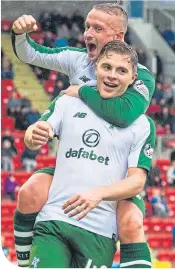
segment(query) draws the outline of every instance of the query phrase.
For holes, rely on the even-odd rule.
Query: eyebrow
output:
[[[120,66],[119,66],[115,69],[123,69],[128,72],[129,71],[126,67]],[[102,66],[106,65],[113,66],[109,63],[106,62],[102,63]]]

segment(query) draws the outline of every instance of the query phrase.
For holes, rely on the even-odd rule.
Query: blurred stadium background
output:
[[[46,109],[48,104],[62,89],[66,89],[69,85],[68,78],[60,73],[24,64],[17,59],[12,50],[10,39],[10,32],[13,21],[23,14],[31,14],[38,22],[38,30],[30,35],[35,42],[49,47],[68,46],[84,47],[83,37],[84,25],[84,18],[93,5],[94,1],[12,1],[2,1],[1,38],[2,42],[1,57],[1,95],[2,135],[1,139],[2,145],[2,155],[1,192],[2,196],[1,213],[2,245],[5,256],[12,262],[16,264],[16,257],[14,248],[13,227],[13,216],[16,206],[16,200],[20,186],[29,178],[33,171],[44,166],[54,165],[57,145],[56,140],[42,147],[40,151],[32,152],[25,148],[23,140],[25,129],[37,120],[42,112]],[[131,1],[120,1],[129,14],[129,24],[126,41],[137,49],[140,63],[145,65],[156,75],[156,89],[151,104],[146,113],[154,119],[157,127],[157,138],[152,169],[148,177],[147,184],[142,194],[145,198],[146,214],[144,225],[146,235],[152,254],[154,268],[168,268],[175,267],[175,1],[164,0],[150,1]],[[119,261],[120,249],[118,248],[114,258],[113,267],[119,267]],[[104,1],[95,1],[99,3]]]

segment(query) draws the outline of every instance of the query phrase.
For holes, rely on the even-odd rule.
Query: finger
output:
[[[41,146],[45,144],[47,144],[42,141],[33,139],[32,140],[32,144],[36,146],[40,146],[39,145]]]
[[[47,138],[49,137],[49,135],[48,131],[45,131],[41,129],[37,128],[35,128],[34,130],[33,128],[32,135],[38,135],[42,137]]]
[[[37,123],[36,126],[37,127],[42,130],[45,131],[47,131],[48,132],[50,128],[49,129],[48,125],[44,125],[43,123]]]
[[[22,28],[26,33],[27,30],[27,26],[23,18],[24,17],[20,17],[18,20],[18,21],[20,24]]]
[[[90,206],[89,208],[88,206],[82,213],[81,212],[77,218],[78,221],[85,217],[91,210]]]
[[[17,29],[18,30],[22,30],[22,28],[19,22],[17,21],[14,22],[13,30]]]
[[[85,203],[83,204],[80,206],[79,206],[71,212],[71,213],[67,216],[72,217],[80,213],[86,209],[87,207],[87,206]]]
[[[78,195],[74,197],[65,202],[62,208],[64,210],[65,209],[70,205],[77,201],[80,197],[80,195]]]
[[[52,130],[50,130],[49,133],[49,139],[52,139],[54,135],[54,134]]]
[[[33,25],[32,21],[30,20],[29,16],[25,15],[22,16],[28,30],[32,29]]]
[[[24,17],[25,21],[30,22],[31,26],[34,26],[36,23],[36,21],[33,16],[29,15],[23,15],[23,19]]]
[[[78,199],[76,202],[71,205],[68,206],[64,211],[65,214],[69,213],[70,211],[77,207],[82,205],[84,202],[84,200]]]
[[[46,137],[41,136],[36,134],[33,134],[32,137],[33,140],[39,140],[46,143],[47,141],[48,143],[48,138]]]

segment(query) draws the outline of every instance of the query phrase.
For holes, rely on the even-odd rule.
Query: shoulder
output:
[[[141,135],[142,137],[142,135],[151,134],[151,132],[154,136],[155,134],[155,124],[153,120],[151,118],[144,114],[142,114],[130,127],[132,131],[133,132],[137,134],[137,135]]]
[[[145,77],[146,79],[146,77],[149,78],[155,79],[155,77],[151,71],[145,66],[138,63],[137,69],[138,77],[141,76]]]

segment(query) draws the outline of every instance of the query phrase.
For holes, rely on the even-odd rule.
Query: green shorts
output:
[[[54,220],[56,221],[45,221],[36,223],[34,229],[34,233],[31,250],[30,257],[29,268],[81,268],[104,267],[111,268],[113,260],[113,257],[116,251],[116,244],[115,240],[107,237],[90,232],[86,230],[61,221]]]
[[[140,196],[139,194],[131,198],[125,200],[127,200],[133,202],[141,211],[143,214],[144,216],[145,214],[145,206],[143,198],[142,199],[141,194]],[[50,175],[54,175],[55,169],[55,167],[48,167],[40,169],[36,171],[34,172],[36,173],[45,173]]]

